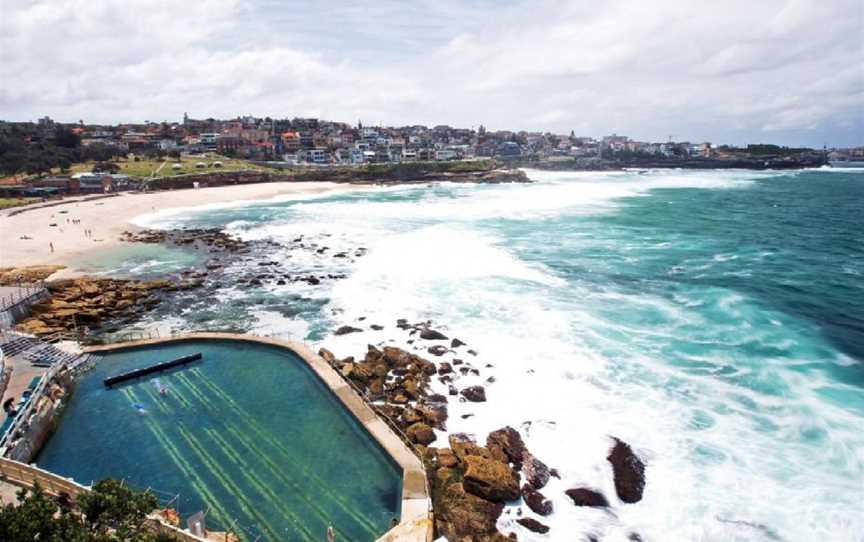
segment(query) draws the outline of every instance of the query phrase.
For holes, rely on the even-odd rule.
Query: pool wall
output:
[[[162,338],[147,339],[104,345],[85,347],[85,353],[96,353],[135,348],[149,345],[196,340],[218,340],[251,342],[275,346],[291,351],[304,361],[391,458],[402,470],[402,497],[400,509],[400,523],[381,537],[376,542],[404,541],[409,542],[431,542],[433,534],[433,522],[425,470],[420,460],[391,428],[371,409],[357,392],[323,359],[301,343],[270,337],[262,337],[253,335],[216,332],[197,332]]]

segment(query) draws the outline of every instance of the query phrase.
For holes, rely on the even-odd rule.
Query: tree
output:
[[[80,495],[78,499],[78,506],[86,521],[91,532],[106,534],[110,531],[115,531],[121,541],[140,533],[146,516],[158,507],[158,500],[150,493],[135,492],[125,485],[112,479],[99,480],[90,492]]]
[[[62,126],[58,126],[55,130],[54,139],[57,146],[68,148],[75,148],[80,146],[80,136],[71,130]]]
[[[62,509],[41,490],[38,484],[33,490],[22,489],[17,494],[18,505],[8,504],[0,511],[0,540],[7,542],[31,542],[35,540],[42,542],[86,542],[99,540],[90,538],[78,520],[67,511]]]
[[[153,533],[148,527],[146,518],[158,505],[157,499],[150,493],[137,492],[114,480],[107,479],[99,482],[88,492],[78,496],[77,509],[65,499],[52,500],[38,485],[31,489],[23,489],[17,493],[17,504],[8,504],[0,510],[0,540],[7,542],[90,542],[177,542],[176,536],[166,533]]]

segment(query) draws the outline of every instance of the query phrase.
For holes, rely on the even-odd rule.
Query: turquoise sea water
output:
[[[341,540],[372,540],[388,529],[392,518],[397,517],[401,499],[401,473],[299,358],[280,349],[247,343],[197,341],[107,354],[80,380],[57,431],[37,458],[38,465],[86,484],[107,476],[121,478],[138,489],[151,488],[163,504],[180,495],[171,505],[177,508],[183,521],[196,511],[207,511],[207,526],[218,531],[232,526],[248,539],[324,541],[327,525],[333,525]],[[204,360],[173,371],[107,389],[101,384],[105,377],[199,351]],[[159,394],[160,385],[167,389],[167,395]]]
[[[325,344],[339,355],[360,355],[368,343],[390,341],[409,347],[406,336],[392,327],[396,319],[428,320],[480,350],[474,365],[485,369],[481,378],[463,377],[457,385],[486,384],[488,402],[481,405],[452,402],[448,430],[484,433],[506,424],[521,427],[531,449],[563,474],[546,489],[557,511],[544,521],[557,533],[592,533],[605,540],[625,540],[632,531],[649,540],[861,540],[864,521],[864,170],[775,172],[653,170],[603,173],[529,171],[531,185],[396,187],[142,217],[139,223],[159,227],[221,227],[246,239],[270,239],[287,244],[298,235],[337,251],[367,247],[366,256],[345,259],[287,250],[267,254],[286,272],[346,273],[349,278],[312,287],[303,283],[222,288],[218,305],[203,300],[180,316],[150,324],[177,329],[231,327]],[[615,502],[611,474],[605,460],[611,434],[629,441],[648,462],[646,497],[634,506]],[[573,507],[562,492],[578,484],[600,488],[613,502],[614,514]],[[330,332],[346,322],[367,331],[336,338]],[[256,272],[255,262],[240,262],[228,272],[240,277]],[[523,541],[533,537],[504,516],[499,526],[517,531]],[[387,326],[383,331],[368,330],[370,322]]]
[[[191,266],[204,264],[202,257],[193,251],[167,247],[160,244],[130,244],[121,246],[95,254],[87,254],[72,261],[71,265],[89,274],[102,274],[117,278],[124,278],[129,277],[142,278],[160,275]]]

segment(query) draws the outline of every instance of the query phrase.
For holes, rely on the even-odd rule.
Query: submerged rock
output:
[[[565,494],[572,499],[575,506],[600,507],[608,507],[609,503],[603,494],[594,490],[583,488],[576,488],[565,491]]]
[[[553,504],[541,493],[528,484],[523,484],[521,492],[523,500],[528,508],[539,515],[545,516],[551,514],[553,510]]]
[[[440,345],[436,345],[428,348],[427,351],[432,354],[437,356],[441,356],[446,353],[447,353],[448,349],[445,347]]]
[[[613,436],[615,444],[607,457],[613,468],[614,480],[617,495],[624,503],[634,503],[641,500],[645,484],[645,466],[629,445]]]
[[[515,521],[530,531],[542,534],[548,533],[551,528],[532,518],[520,518]]]
[[[338,328],[333,334],[339,336],[357,332],[362,332],[363,330],[359,328],[354,327],[347,325]]]

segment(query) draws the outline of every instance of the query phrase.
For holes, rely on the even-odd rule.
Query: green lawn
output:
[[[212,153],[207,153],[206,155],[194,156],[184,156],[179,159],[172,158],[162,159],[148,159],[140,156],[138,160],[130,159],[123,159],[116,162],[120,168],[120,173],[135,177],[148,178],[152,176],[163,177],[169,177],[177,175],[208,171],[268,170],[268,169],[243,160],[229,158]],[[73,164],[70,169],[70,173],[88,172],[92,170],[93,162]],[[195,166],[200,162],[206,164],[202,169]],[[221,162],[222,167],[213,167],[214,162]],[[173,164],[180,164],[180,168],[174,169]]]
[[[0,209],[5,209],[24,205],[35,202],[40,201],[40,198],[0,198]]]

